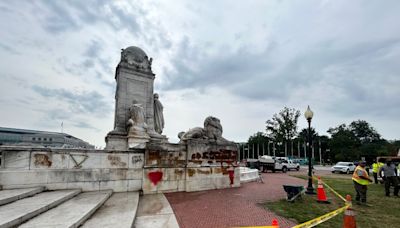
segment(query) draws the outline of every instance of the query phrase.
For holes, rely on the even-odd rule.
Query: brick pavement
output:
[[[276,215],[269,210],[261,207],[259,203],[264,203],[270,201],[274,201],[287,197],[283,189],[282,184],[306,185],[306,181],[280,173],[263,173],[264,184],[255,182],[245,183],[239,188],[215,190],[188,193],[184,192],[172,193],[165,194],[173,209],[176,217],[181,228],[217,228],[237,226],[255,226],[270,225],[274,218],[278,219],[280,227],[290,227],[296,224],[295,222]]]

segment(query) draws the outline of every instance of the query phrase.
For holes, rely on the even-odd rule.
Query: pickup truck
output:
[[[291,160],[281,160],[283,164],[285,164],[286,165],[288,170],[295,170],[299,171],[300,169],[300,164],[298,163],[296,163]]]
[[[300,165],[297,163],[293,163],[292,161],[288,161],[283,159],[274,159],[276,158],[270,156],[264,155],[265,156],[261,156],[258,160],[259,166],[263,172],[268,171],[266,170],[271,170],[272,172],[281,171],[284,173],[285,173],[289,170],[294,169],[298,170],[300,169]]]

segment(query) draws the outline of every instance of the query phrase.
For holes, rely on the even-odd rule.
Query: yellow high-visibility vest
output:
[[[357,172],[358,170],[362,170],[363,171],[363,175],[361,175],[367,178],[369,178],[368,174],[365,169],[360,166],[357,166],[353,173],[352,180],[356,181],[358,184],[363,185],[368,185],[369,183],[369,181],[365,179],[361,179]]]
[[[372,166],[373,168],[373,173],[378,173],[380,168],[384,166],[384,164],[380,162],[375,162],[375,164],[374,162]]]

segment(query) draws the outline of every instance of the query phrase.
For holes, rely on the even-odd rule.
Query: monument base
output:
[[[120,134],[109,132],[111,133],[108,133],[105,139],[106,143],[106,145],[105,149],[108,150],[123,150],[121,151],[127,150],[128,146],[127,142],[127,138],[126,134]]]
[[[128,144],[128,148],[131,149],[142,149],[146,148],[146,143],[150,141],[150,138],[146,136],[141,136],[143,137],[137,136],[128,136],[128,141],[127,139]]]

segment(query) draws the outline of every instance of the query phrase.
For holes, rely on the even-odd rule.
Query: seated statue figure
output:
[[[147,130],[147,125],[145,122],[145,116],[143,107],[138,102],[134,101],[132,106],[129,109],[129,113],[130,117],[128,121],[127,122],[127,126],[128,136],[135,136],[148,137]]]

